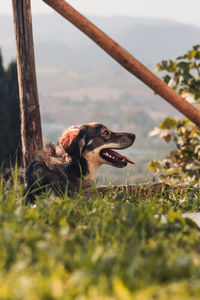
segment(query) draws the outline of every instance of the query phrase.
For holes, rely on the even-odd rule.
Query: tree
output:
[[[158,177],[161,181],[165,180],[169,183],[184,183],[194,184],[199,182],[200,174],[200,129],[190,121],[186,119],[179,120],[168,117],[157,127],[150,133],[151,136],[158,135],[168,143],[173,141],[175,147],[163,161],[150,161],[149,167]],[[157,71],[164,71],[168,73],[163,76],[163,81],[170,86],[198,108],[199,108],[200,98],[200,45],[196,45],[184,55],[179,57],[174,61],[171,60],[163,61],[157,65]]]
[[[0,52],[0,105],[1,109],[0,120],[0,165],[7,166],[11,163],[15,161],[16,158],[19,162],[21,159],[21,145],[20,122],[20,117],[19,96],[18,92],[17,69],[16,62],[11,62],[6,70],[3,68],[2,56]]]

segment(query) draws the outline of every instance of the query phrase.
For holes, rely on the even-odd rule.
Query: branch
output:
[[[71,6],[64,0],[42,0],[46,3],[66,19],[76,26],[78,28],[97,44],[100,47],[127,70],[134,75],[139,79],[162,97],[173,106],[187,117],[198,126],[200,127],[200,112],[172,89],[149,70],[128,52],[113,40],[96,26],[76,10]]]
[[[172,186],[164,183],[156,183],[152,184],[147,184],[127,185],[113,185],[115,186],[110,185],[106,186],[107,185],[97,186],[96,188],[98,192],[102,195],[104,195],[108,192],[112,192],[118,193],[122,191],[122,192],[126,192],[129,194],[137,196],[141,196],[142,195],[146,197],[149,195],[156,194],[161,194],[166,192],[175,191],[179,193],[185,192],[188,190],[196,191],[198,188],[188,185],[176,185]],[[90,189],[87,189],[84,193],[84,195],[89,197],[95,192]]]

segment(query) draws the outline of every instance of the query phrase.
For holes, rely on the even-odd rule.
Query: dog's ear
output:
[[[62,145],[66,152],[70,154],[71,156],[79,158],[81,155],[82,149],[84,148],[85,144],[85,140],[83,136],[83,132],[79,129],[75,128],[76,129],[69,129],[65,131],[59,141],[61,145]]]

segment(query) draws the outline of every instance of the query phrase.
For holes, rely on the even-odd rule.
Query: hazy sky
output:
[[[179,22],[188,23],[200,26],[200,0],[69,0],[68,2],[82,13],[84,14],[101,15],[129,15],[138,17],[142,16],[147,17],[152,17],[170,19],[174,20]],[[43,13],[50,13],[53,11],[41,0],[32,0],[32,11],[34,14]],[[0,14],[11,14],[12,10],[11,4],[13,0],[0,0]]]

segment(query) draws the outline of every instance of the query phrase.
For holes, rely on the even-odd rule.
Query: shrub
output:
[[[184,183],[182,182],[193,184],[198,183],[199,179],[200,163],[200,129],[189,120],[187,118],[179,120],[168,117],[150,133],[150,136],[157,135],[168,143],[173,141],[175,147],[163,161],[150,161],[149,167],[158,177],[162,181],[166,181],[170,183]],[[195,46],[184,55],[179,57],[174,61],[171,60],[163,61],[157,65],[157,71],[164,71],[168,73],[163,76],[163,81],[169,85],[186,99],[198,108],[200,100],[200,45]]]

